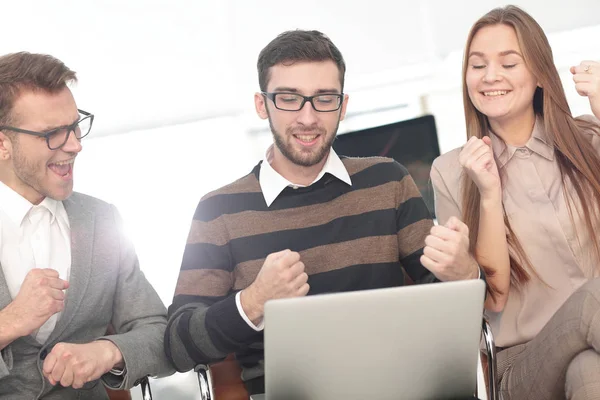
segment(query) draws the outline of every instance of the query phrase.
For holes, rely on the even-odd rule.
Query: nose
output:
[[[315,124],[318,119],[317,113],[311,103],[307,101],[304,105],[303,108],[298,111],[297,121],[302,124],[309,126]]]
[[[62,147],[61,149],[65,152],[70,153],[78,153],[82,150],[82,146],[80,140],[78,140],[76,136],[74,131],[71,131],[68,137],[66,142]]]
[[[485,68],[485,72],[483,76],[483,81],[487,83],[493,83],[498,81],[501,79],[501,75],[499,74],[497,69],[495,65],[490,64]]]

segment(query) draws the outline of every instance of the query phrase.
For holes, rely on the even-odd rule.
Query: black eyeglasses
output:
[[[331,112],[339,110],[342,104],[343,94],[321,94],[313,96],[305,96],[295,93],[272,93],[262,92],[262,94],[272,101],[277,109],[285,111],[298,111],[302,109],[307,101],[310,103],[315,111],[322,112]]]
[[[52,150],[57,150],[64,146],[68,140],[71,132],[74,132],[75,136],[79,141],[90,133],[94,118],[94,115],[85,111],[78,109],[80,117],[76,122],[70,125],[56,128],[46,132],[39,132],[22,129],[9,126],[0,126],[0,130],[5,130],[32,135],[45,138],[49,149]]]

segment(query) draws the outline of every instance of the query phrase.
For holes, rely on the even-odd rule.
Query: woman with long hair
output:
[[[491,10],[473,25],[466,44],[463,67],[463,97],[468,141],[464,146],[442,155],[434,162],[431,177],[435,193],[437,218],[442,225],[452,216],[459,217],[468,226],[471,251],[487,275],[489,292],[485,305],[498,346],[498,378],[503,399],[600,399],[600,278],[600,191],[600,62],[586,61],[570,69],[578,94],[588,97],[594,116],[572,117],[548,40],[538,23],[527,13],[514,5]]]

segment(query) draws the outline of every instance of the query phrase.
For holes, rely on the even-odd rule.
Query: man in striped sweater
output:
[[[266,301],[279,298],[399,286],[404,284],[404,270],[415,283],[477,278],[480,270],[468,251],[468,231],[458,220],[434,228],[429,212],[407,170],[392,159],[376,157],[360,159],[340,157],[331,149],[339,123],[345,115],[348,98],[343,92],[345,65],[341,53],[327,37],[316,31],[289,31],[280,35],[263,49],[258,60],[260,92],[254,96],[258,116],[269,121],[274,140],[263,159],[248,175],[203,197],[195,212],[185,250],[165,338],[166,353],[179,371],[220,360],[233,352],[243,368],[242,375],[250,394],[263,392],[263,310]]]

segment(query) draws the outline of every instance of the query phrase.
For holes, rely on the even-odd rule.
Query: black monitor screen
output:
[[[333,145],[335,151],[340,155],[356,157],[381,156],[393,158],[406,167],[416,183],[430,211],[434,215],[434,206],[433,191],[431,190],[429,174],[433,160],[440,155],[435,120],[432,114],[418,118],[386,125],[343,134],[339,134]]]

